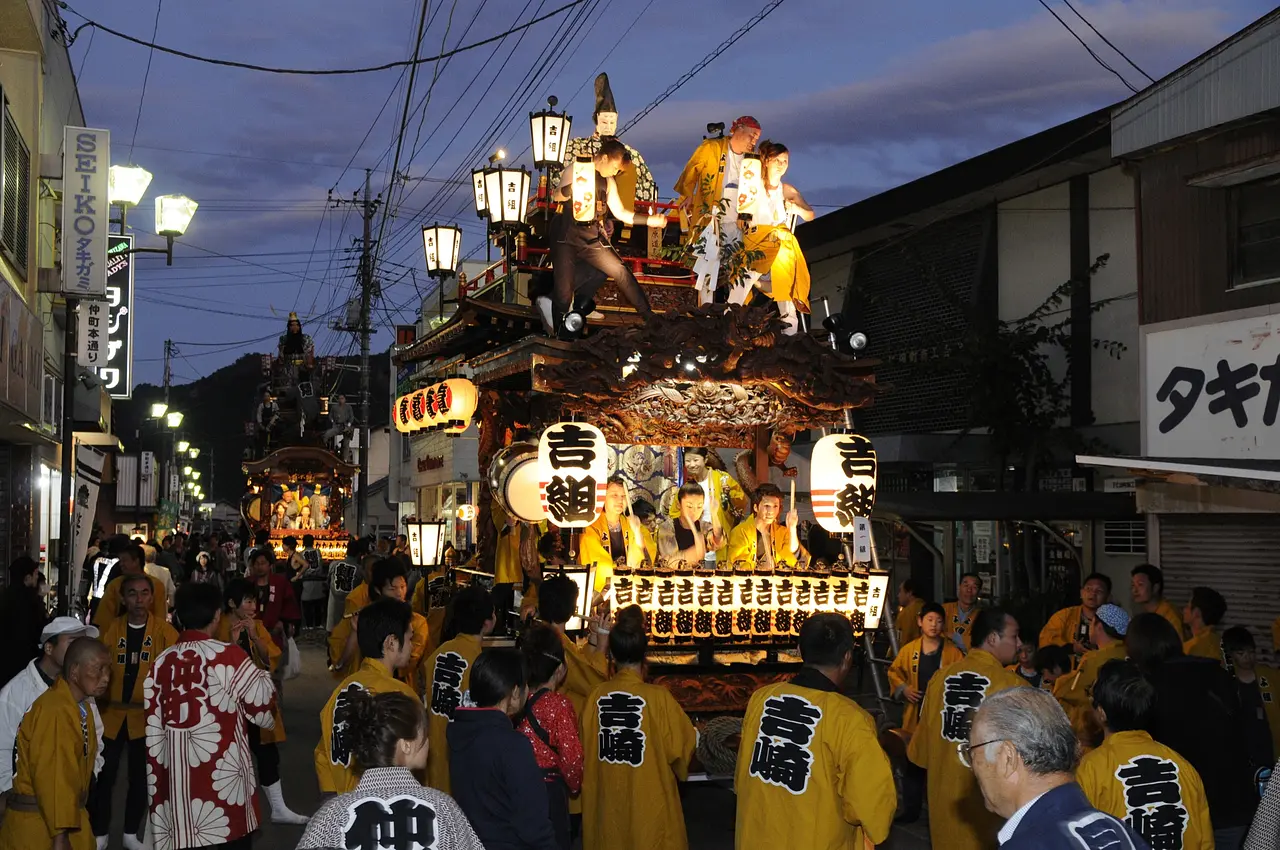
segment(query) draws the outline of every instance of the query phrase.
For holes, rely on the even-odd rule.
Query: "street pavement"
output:
[[[313,766],[313,751],[320,738],[318,716],[336,684],[325,668],[325,651],[318,636],[308,635],[302,640],[303,672],[299,677],[286,683],[282,711],[288,739],[280,745],[282,782],[286,803],[297,813],[311,815],[319,808],[320,799]],[[688,783],[682,789],[682,802],[691,850],[732,850],[734,842],[735,796],[726,783]],[[259,802],[265,823],[255,838],[254,847],[263,850],[293,850],[301,838],[303,827],[269,824],[267,803],[259,796]],[[926,815],[916,824],[895,826],[888,841],[879,847],[889,850],[928,850],[930,846]],[[122,764],[115,792],[115,820],[110,850],[120,850],[126,769]]]

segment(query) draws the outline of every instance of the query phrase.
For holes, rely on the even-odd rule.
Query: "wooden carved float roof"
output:
[[[342,461],[328,449],[312,446],[294,446],[279,449],[257,461],[247,461],[242,464],[242,471],[251,477],[264,476],[274,479],[286,479],[298,476],[309,476],[313,478],[350,478],[358,473],[359,467]]]

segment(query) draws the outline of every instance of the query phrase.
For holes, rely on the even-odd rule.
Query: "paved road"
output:
[[[282,782],[286,801],[295,812],[312,815],[319,805],[319,793],[313,768],[313,751],[319,740],[318,714],[336,685],[325,669],[324,651],[318,644],[303,642],[303,675],[286,684],[283,712],[287,739],[281,746]],[[681,790],[691,850],[732,850],[734,838],[735,797],[728,787],[705,783],[690,783]],[[255,840],[255,847],[265,850],[293,850],[301,836],[303,827],[273,825],[266,823]],[[918,824],[895,827],[889,841],[881,847],[891,850],[926,850],[930,847],[926,822],[923,818]],[[123,764],[116,790],[118,816],[113,828],[112,850],[120,849],[121,820],[124,804]],[[259,798],[263,814],[267,812],[266,801]]]

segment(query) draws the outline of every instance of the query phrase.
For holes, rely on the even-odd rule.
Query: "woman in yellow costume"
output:
[[[807,222],[815,219],[815,213],[795,188],[781,180],[789,166],[789,151],[783,144],[765,140],[760,145],[764,190],[749,210],[752,216],[752,225],[744,237],[744,249],[749,252],[758,252],[764,255],[751,266],[751,271],[761,276],[755,284],[776,301],[787,327],[786,334],[795,334],[799,327],[798,312],[809,313],[810,272],[797,240],[788,225],[792,214]]]

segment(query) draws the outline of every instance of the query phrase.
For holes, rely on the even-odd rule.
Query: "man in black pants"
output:
[[[617,219],[627,225],[645,224],[650,227],[664,227],[667,219],[662,215],[638,215],[632,210],[625,209],[620,199],[614,178],[629,166],[630,158],[624,145],[614,137],[601,140],[599,152],[594,155],[596,212],[590,222],[575,221],[572,206],[572,166],[565,167],[560,185],[552,199],[562,203],[550,227],[551,248],[550,253],[554,277],[552,300],[553,322],[557,333],[563,333],[562,321],[571,306],[577,288],[582,303],[589,300],[595,289],[606,279],[612,280],[629,303],[644,317],[652,316],[652,310],[635,277],[607,240],[602,220],[606,208]],[[574,280],[580,265],[590,267],[599,273]]]

